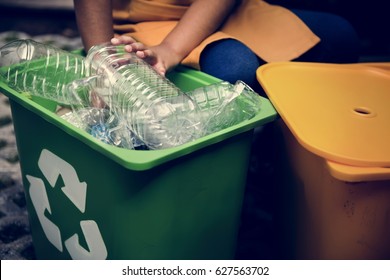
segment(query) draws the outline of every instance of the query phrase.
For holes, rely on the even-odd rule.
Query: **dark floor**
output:
[[[75,21],[74,12],[71,10],[55,10],[46,10],[38,9],[18,8],[6,6],[2,8],[1,4],[1,0],[0,1],[1,16],[0,21],[0,32],[11,31],[21,31],[29,34],[33,36],[35,35],[48,34],[59,34],[70,37],[74,37],[78,36],[77,26]]]

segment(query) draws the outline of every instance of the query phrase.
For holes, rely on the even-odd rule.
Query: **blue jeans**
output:
[[[321,38],[321,42],[293,61],[317,62],[328,63],[353,63],[358,62],[359,56],[359,48],[360,44],[359,39],[354,29],[347,20],[341,17],[330,13],[299,10],[290,10],[294,13],[319,37]],[[200,57],[200,69],[204,72],[234,84],[238,80],[242,80],[259,93],[262,91],[256,79],[256,68],[266,63],[242,43],[233,39],[227,39],[218,41],[212,43],[205,48]]]

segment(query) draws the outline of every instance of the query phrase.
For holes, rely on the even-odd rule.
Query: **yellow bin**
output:
[[[282,209],[280,217],[280,227],[285,257],[301,259],[390,259],[390,63],[327,64],[294,62],[271,63],[258,68],[257,77],[281,117],[275,126],[278,139],[282,140],[278,150],[282,151],[283,159],[278,161],[283,174],[279,190]]]

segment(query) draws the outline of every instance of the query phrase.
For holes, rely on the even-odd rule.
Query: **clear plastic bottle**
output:
[[[110,95],[111,89],[103,83],[104,79],[100,76],[92,76],[82,79],[76,80],[66,85],[65,91],[69,93],[67,94],[74,97],[71,98],[78,101],[71,105],[72,110],[61,117],[71,123],[75,126],[82,129],[101,141],[108,144],[127,149],[136,149],[138,145],[127,126],[104,101],[103,97]]]
[[[69,82],[85,77],[85,69],[83,57],[46,44],[40,43],[30,39],[24,40],[16,40],[9,43],[0,48],[0,72],[1,78],[5,80],[10,87],[20,91],[39,96],[56,101],[63,104],[68,104],[78,102],[77,100],[72,100],[64,89]]]
[[[90,48],[86,58],[86,63],[88,74],[103,77],[104,83],[108,84],[111,90],[109,96],[102,97],[118,117],[123,119],[133,133],[150,149],[159,149],[173,147],[189,142],[198,138],[203,134],[202,122],[199,118],[197,105],[187,94],[183,92],[167,79],[159,74],[147,63],[132,53],[124,52],[123,47],[104,44]]]
[[[237,81],[234,85],[224,81],[198,88],[188,93],[195,101],[199,109],[199,118],[203,120],[203,135],[207,135],[235,125],[245,120],[249,120],[257,114],[261,107],[261,99],[258,94],[254,91],[242,81]]]
[[[69,112],[61,116],[64,119],[75,126],[87,132],[104,143],[127,149],[135,149],[131,135],[125,124],[122,123],[106,108],[86,107],[88,108],[80,108]]]

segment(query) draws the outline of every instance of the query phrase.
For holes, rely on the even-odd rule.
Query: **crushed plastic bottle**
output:
[[[79,102],[69,98],[65,89],[66,85],[74,80],[84,78],[85,76],[84,58],[80,56],[46,44],[40,43],[30,39],[24,40],[16,40],[9,43],[0,48],[0,74],[10,87],[19,91],[39,96],[56,101],[62,104],[69,104]]]
[[[108,106],[103,97],[110,96],[112,89],[104,84],[104,79],[100,76],[97,75],[74,81],[66,85],[66,90],[73,100],[80,100],[76,105],[71,105],[72,111],[62,116],[67,121],[91,134],[91,135],[105,143],[128,149],[137,149],[143,145],[134,134],[127,126],[123,119],[118,117],[112,107]],[[89,106],[80,106],[80,104],[87,104],[88,102]]]
[[[195,101],[199,108],[200,119],[204,120],[203,126],[203,135],[207,135],[235,125],[245,120],[249,120],[257,114],[261,106],[261,100],[258,94],[242,81],[238,81],[233,85],[225,81],[221,81],[221,82],[198,88],[188,93]]]
[[[81,108],[74,111],[71,111],[61,116],[64,119],[75,126],[87,132],[104,143],[127,149],[135,149],[132,138],[128,129],[108,110],[104,108],[98,108],[91,107],[87,108]]]

